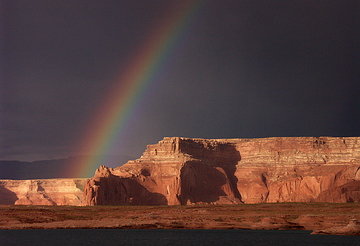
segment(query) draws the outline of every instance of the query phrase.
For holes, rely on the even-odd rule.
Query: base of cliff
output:
[[[84,207],[70,206],[16,206],[4,205],[0,206],[0,229],[127,229],[231,229],[254,230],[305,230],[319,232],[326,231],[330,234],[340,234],[330,230],[334,227],[347,227],[349,220],[360,219],[360,205],[353,203],[342,204],[322,203],[278,203],[268,204],[217,205],[160,206],[88,206]],[[345,234],[349,235],[359,235],[357,234]]]

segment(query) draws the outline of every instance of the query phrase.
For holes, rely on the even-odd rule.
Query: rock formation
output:
[[[360,202],[360,137],[284,137],[257,139],[198,139],[174,137],[166,137],[157,144],[149,145],[143,155],[138,159],[127,163],[114,169],[101,166],[96,172],[94,177],[85,182],[83,205],[167,205],[212,203],[217,204],[242,203],[283,202]]]
[[[82,204],[84,185],[86,179],[38,179],[36,180],[0,180],[0,204],[30,205],[72,205],[77,206]]]
[[[359,222],[355,219],[351,219],[349,223],[349,224],[344,227],[333,227],[328,229],[322,230],[316,230],[312,232],[312,234],[316,234],[335,235],[345,235],[356,236],[360,236],[360,222]]]

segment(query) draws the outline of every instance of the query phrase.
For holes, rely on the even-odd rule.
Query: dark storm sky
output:
[[[166,66],[157,77],[156,88],[147,94],[146,103],[142,104],[134,121],[124,134],[116,154],[139,157],[146,145],[158,142],[165,136],[176,136],[210,138],[247,138],[279,136],[360,136],[360,85],[359,81],[360,35],[360,4],[358,0],[350,1],[281,1],[203,0],[190,25],[184,32]],[[85,127],[94,117],[95,108],[104,100],[115,82],[114,78],[124,69],[139,48],[147,42],[150,31],[176,0],[128,0],[124,1],[62,0],[1,0],[1,29],[0,142],[0,159],[29,161],[42,159],[63,158],[76,154],[74,145],[79,142]]]

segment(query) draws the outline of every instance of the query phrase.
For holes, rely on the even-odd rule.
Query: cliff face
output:
[[[360,137],[341,138],[329,137],[314,138],[310,137],[250,139],[195,139],[174,137],[164,139],[157,144],[149,145],[141,157],[122,166],[114,169],[101,166],[92,179],[48,179],[26,180],[0,180],[0,204],[39,205],[169,205],[210,203],[219,204],[242,203],[283,202],[360,202]]]
[[[85,183],[84,194],[84,205],[166,205],[212,203],[218,204],[235,203],[286,202],[360,202],[360,137],[341,138],[331,137],[322,137],[318,138],[308,137],[250,139],[195,139],[174,137],[164,139],[157,144],[149,145],[143,155],[139,159],[131,161],[120,167],[113,169],[102,166],[96,171],[95,176]]]
[[[155,145],[149,145],[147,149],[141,158],[134,161],[130,161],[126,164],[115,169],[109,169],[103,166],[96,172],[94,177],[87,182],[85,186],[85,205],[108,204],[113,204],[122,205],[126,204],[135,205],[157,205],[197,203],[207,203],[223,201],[224,203],[241,202],[237,199],[239,196],[236,191],[234,174],[236,165],[240,157],[232,144],[224,143],[217,141],[211,141],[176,138],[166,138]]]
[[[82,204],[84,185],[86,179],[38,179],[36,180],[0,180],[0,204],[30,205],[72,205],[77,206]]]

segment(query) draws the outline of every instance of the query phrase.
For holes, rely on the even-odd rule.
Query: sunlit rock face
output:
[[[72,205],[77,206],[82,204],[84,185],[86,179],[38,179],[36,180],[0,180],[0,204],[30,205]]]
[[[101,166],[96,172],[94,177],[85,182],[83,205],[164,205],[197,204],[205,203],[214,204],[277,202],[360,202],[360,137],[340,137],[302,137],[251,139],[197,139],[173,137],[168,137],[153,145],[148,145],[146,150],[140,158],[114,169]]]
[[[92,179],[48,179],[26,180],[0,180],[0,204],[39,205],[162,205],[207,204],[228,204],[274,202],[360,202],[360,137],[339,138],[333,137],[323,137],[317,138],[307,137],[250,139],[198,139],[169,137],[153,145],[148,145],[146,150],[140,158],[114,169],[101,166]]]

